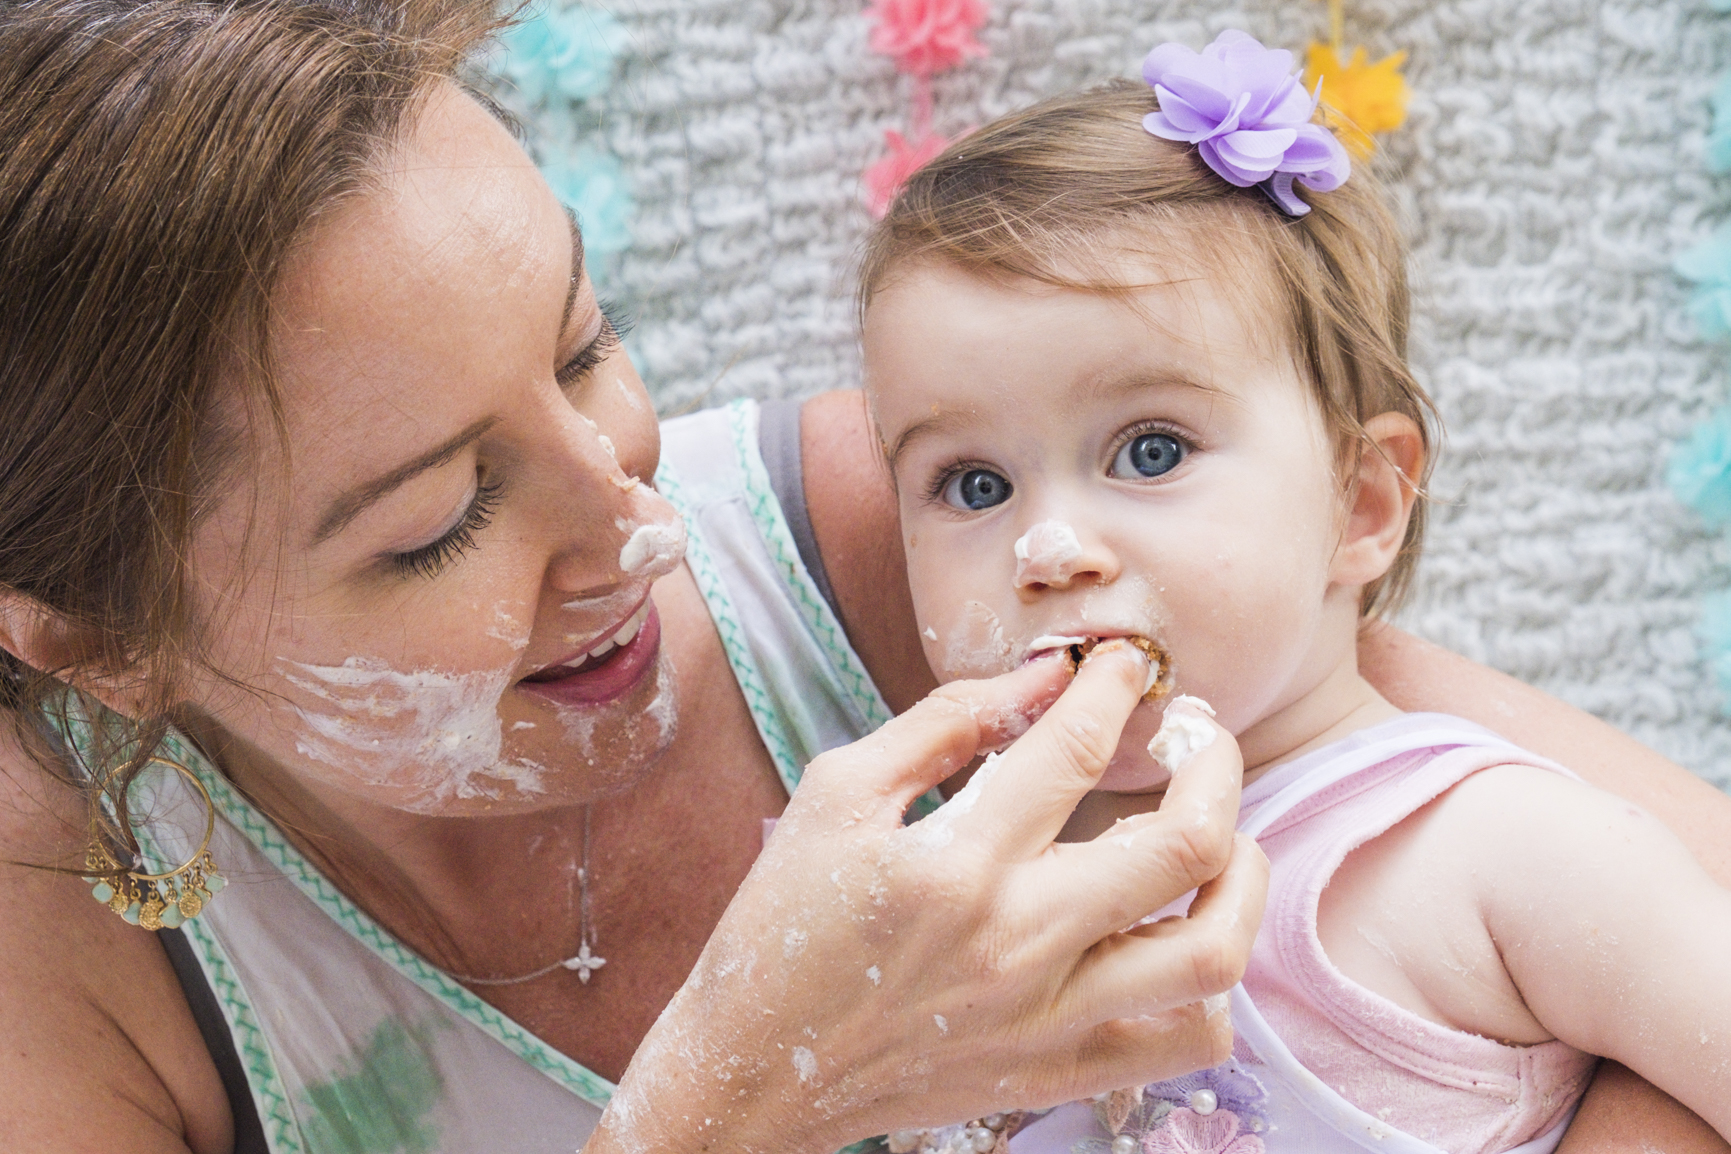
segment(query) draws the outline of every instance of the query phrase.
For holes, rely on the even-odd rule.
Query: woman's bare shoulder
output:
[[[1388,625],[1374,624],[1360,633],[1359,671],[1391,702],[1403,710],[1444,712],[1467,718],[1499,733],[1527,749],[1565,765],[1592,784],[1640,805],[1667,825],[1720,884],[1731,889],[1731,798],[1612,726],[1529,685]]]
[[[848,637],[891,707],[901,713],[937,686],[921,648],[909,589],[895,493],[876,442],[862,392],[837,391],[810,398],[801,409],[801,436],[804,487],[810,520]]]
[[[0,910],[0,1037],[7,1042],[0,1050],[0,1133],[8,1134],[8,1147],[53,1153],[96,1149],[207,1154],[232,1149],[232,1121],[222,1086],[161,945],[150,932],[129,926],[93,900],[80,877],[37,867],[76,863],[84,829],[83,802],[72,789],[45,772],[20,748],[7,725],[0,737]]]

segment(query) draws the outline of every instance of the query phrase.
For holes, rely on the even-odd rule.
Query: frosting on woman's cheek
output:
[[[366,785],[392,790],[396,806],[415,812],[434,812],[455,799],[503,799],[544,792],[544,767],[527,759],[504,757],[499,705],[515,674],[515,662],[498,669],[456,674],[432,669],[399,671],[376,658],[352,657],[334,667],[280,659],[277,664],[288,683],[301,691],[302,701],[289,705],[302,725],[294,746],[301,756],[336,767]]]

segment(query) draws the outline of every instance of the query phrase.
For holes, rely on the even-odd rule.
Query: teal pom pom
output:
[[[530,104],[540,104],[555,96],[575,101],[588,99],[605,91],[611,82],[615,59],[627,45],[629,37],[623,25],[607,12],[588,8],[549,6],[507,30],[499,39],[505,55],[496,68]]]
[[[1705,598],[1703,602],[1703,616],[1698,628],[1698,635],[1702,643],[1705,657],[1728,704],[1731,705],[1731,592],[1723,592]]]
[[[1673,450],[1667,469],[1667,481],[1680,500],[1696,510],[1711,527],[1731,526],[1731,408],[1722,408],[1695,429],[1689,438]]]
[[[579,149],[570,155],[550,159],[541,165],[541,171],[555,195],[576,213],[582,234],[586,253],[603,255],[620,251],[629,246],[631,239],[629,223],[634,207],[623,168],[615,157],[587,149]]]
[[[1704,336],[1713,337],[1731,336],[1731,223],[1720,227],[1709,239],[1675,259],[1674,267],[1678,273],[1698,286],[1690,302],[1690,311]]]
[[[1711,99],[1713,119],[1712,128],[1707,139],[1706,158],[1708,170],[1720,174],[1731,172],[1731,73],[1720,81]]]

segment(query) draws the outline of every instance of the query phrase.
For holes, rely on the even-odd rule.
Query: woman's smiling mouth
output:
[[[642,605],[612,633],[605,636],[593,646],[526,676],[516,684],[519,688],[562,704],[595,704],[607,702],[622,696],[637,684],[654,664],[659,649],[660,622],[652,600],[646,598]]]

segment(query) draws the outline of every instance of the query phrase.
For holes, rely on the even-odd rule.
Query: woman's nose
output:
[[[557,442],[562,471],[570,477],[555,513],[558,535],[548,567],[548,580],[559,593],[586,592],[622,584],[652,581],[674,569],[684,556],[686,537],[683,521],[670,502],[627,470],[628,452],[616,447],[603,429],[581,414],[571,414]]]
[[[1035,592],[1048,588],[1062,589],[1079,580],[1090,580],[1105,583],[1118,577],[1119,567],[1116,557],[1099,541],[1092,539],[1085,545],[1071,524],[1061,520],[1045,520],[1032,525],[1014,544],[1016,566],[1014,585],[1019,592]]]

